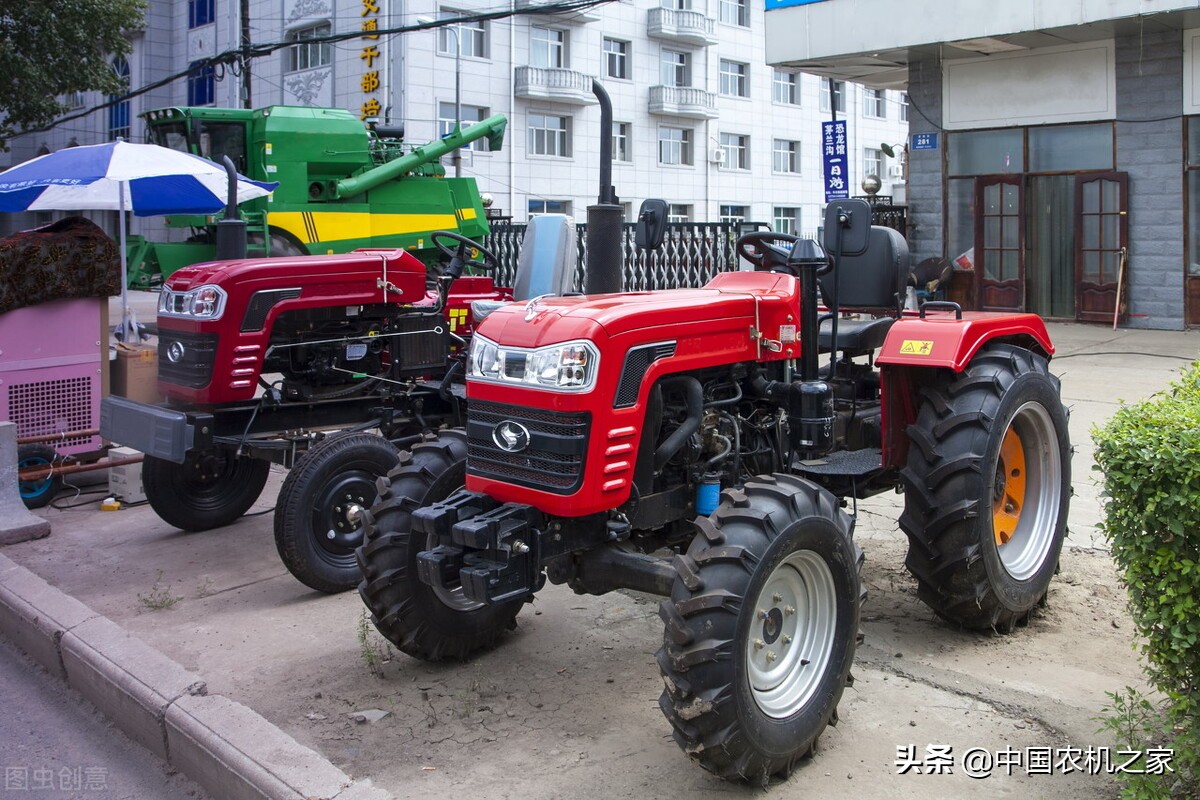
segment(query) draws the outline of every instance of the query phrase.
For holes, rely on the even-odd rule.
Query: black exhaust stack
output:
[[[592,89],[600,104],[601,117],[599,194],[597,204],[587,207],[587,259],[584,290],[588,294],[623,292],[623,212],[612,184],[612,104],[607,92],[597,80],[593,80]]]
[[[235,260],[247,258],[247,229],[245,221],[240,218],[237,200],[237,172],[228,154],[222,158],[228,177],[228,187],[227,204],[224,217],[216,223],[215,244],[216,260]]]

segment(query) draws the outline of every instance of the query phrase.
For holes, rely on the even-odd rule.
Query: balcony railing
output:
[[[515,69],[515,95],[520,98],[545,100],[580,105],[587,105],[597,102],[592,90],[592,76],[583,73],[565,69],[520,66]]]
[[[686,87],[650,86],[648,112],[654,114],[697,119],[715,119],[718,115],[715,94],[696,88]]]
[[[670,9],[659,7],[648,10],[648,26],[647,35],[652,38],[684,43],[697,46],[707,46],[717,43],[714,19],[701,12]]]

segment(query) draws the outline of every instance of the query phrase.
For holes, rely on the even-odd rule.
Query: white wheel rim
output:
[[[792,553],[773,570],[752,605],[745,610],[753,615],[746,647],[746,661],[751,692],[760,710],[771,718],[782,719],[791,716],[804,706],[818,690],[832,657],[837,619],[837,595],[831,570],[818,554],[810,550],[801,550]]]
[[[1020,581],[1029,580],[1041,569],[1045,562],[1055,538],[1062,497],[1062,463],[1057,444],[1058,438],[1048,411],[1039,403],[1027,402],[1018,409],[1010,424],[1020,439],[1024,450],[1028,475],[1024,510],[1011,539],[998,547],[999,557],[1004,568],[1013,579]]]
[[[475,601],[466,596],[461,587],[451,590],[439,585],[432,585],[431,587],[436,597],[446,606],[457,612],[469,612],[482,608],[484,604]],[[439,541],[437,535],[431,535],[427,538],[426,549],[432,549],[438,545]]]

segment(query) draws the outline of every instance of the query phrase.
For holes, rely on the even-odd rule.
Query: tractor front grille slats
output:
[[[591,415],[585,412],[556,412],[524,407],[514,407],[482,401],[471,401],[468,410],[468,456],[467,469],[470,474],[558,494],[572,494],[582,483]],[[529,445],[517,452],[509,452],[500,448],[493,437],[496,427],[507,421],[518,423],[529,432]]]
[[[218,335],[214,333],[194,333],[159,328],[158,371],[160,381],[193,389],[203,388],[211,382],[216,358]]]

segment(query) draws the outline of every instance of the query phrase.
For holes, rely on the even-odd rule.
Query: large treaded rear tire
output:
[[[382,436],[365,433],[350,433],[326,437],[308,450],[288,474],[278,496],[274,521],[275,542],[281,559],[291,574],[308,587],[332,595],[354,588],[361,578],[354,551],[362,544],[362,522],[366,512],[376,501],[376,481],[396,465],[400,452]]]
[[[910,540],[906,566],[918,581],[918,596],[940,616],[965,628],[1006,633],[1027,622],[1034,608],[1044,604],[1065,536],[1070,494],[1070,446],[1066,412],[1060,400],[1060,385],[1044,358],[1026,349],[998,343],[978,353],[962,374],[926,389],[916,423],[908,427],[910,443],[907,467],[900,472],[905,489],[905,509],[899,524]],[[1002,447],[1013,436],[1021,451],[1022,493],[1016,530],[1003,537],[1005,520],[997,504],[1004,505],[1009,468],[1003,464]]]
[[[264,487],[270,471],[270,462],[245,456],[235,457],[230,451],[190,455],[183,465],[146,454],[143,463],[143,486],[150,506],[164,522],[186,531],[197,532],[225,526],[242,516],[256,502]]]
[[[479,605],[462,596],[461,589],[451,592],[424,584],[417,576],[416,555],[432,546],[426,537],[412,534],[411,517],[413,510],[446,497],[464,485],[467,448],[466,432],[448,429],[401,453],[396,468],[378,482],[379,500],[365,517],[363,546],[356,553],[363,577],[358,591],[380,633],[404,653],[426,661],[461,660],[480,650],[490,648],[505,631],[516,627],[515,619],[524,603],[522,599],[498,605]]]
[[[851,521],[830,493],[796,476],[759,476],[739,490],[725,491],[721,505],[710,517],[697,519],[699,531],[686,553],[675,558],[677,576],[671,597],[659,606],[665,625],[663,646],[656,654],[665,685],[659,705],[674,729],[674,739],[689,756],[707,770],[723,778],[766,783],[775,774],[788,775],[797,761],[811,755],[823,730],[837,721],[837,706],[849,677],[856,647],[862,592],[859,574],[863,553],[853,542]]]

